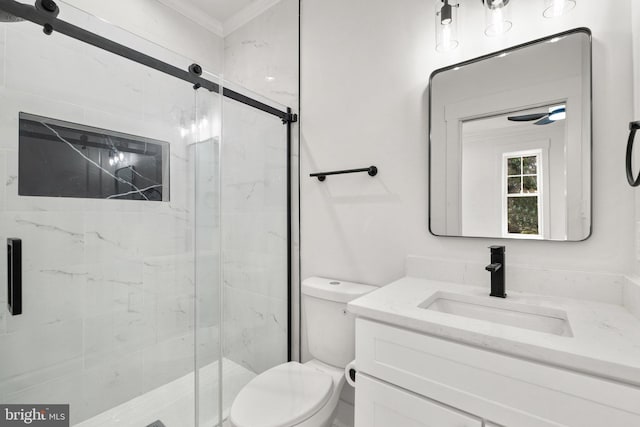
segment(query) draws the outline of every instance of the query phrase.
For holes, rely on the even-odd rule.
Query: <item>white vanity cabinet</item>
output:
[[[355,427],[465,427],[469,426],[542,427],[621,427],[640,426],[640,388],[626,384],[514,357],[417,332],[364,319],[359,317],[356,322],[356,364],[358,371],[356,386]]]
[[[467,415],[399,388],[359,373],[357,377],[356,399],[355,404],[356,412],[356,427],[388,427],[392,426],[401,427],[482,427],[482,421],[478,418]]]

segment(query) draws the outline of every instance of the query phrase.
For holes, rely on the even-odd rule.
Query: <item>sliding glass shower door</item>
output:
[[[196,159],[195,225],[196,261],[196,322],[197,410],[200,426],[213,426],[212,420],[218,415],[221,426],[228,417],[234,398],[247,383],[264,371],[289,360],[290,285],[289,268],[290,249],[289,186],[289,148],[288,127],[273,111],[287,111],[285,107],[264,99],[260,101],[262,109],[226,96],[222,101],[221,138],[202,139],[195,145],[199,155]],[[261,98],[245,89],[233,85],[233,93],[256,100]],[[219,354],[208,345],[220,343]],[[206,105],[199,108],[199,115],[209,110]],[[207,118],[220,115],[204,114]]]
[[[289,118],[286,108],[204,72],[208,88],[195,86],[170,72],[166,66],[150,67],[55,31],[47,37],[38,25],[26,21],[0,23],[0,240],[7,243],[6,264],[0,266],[0,284],[8,289],[0,293],[0,407],[28,410],[54,404],[68,405],[70,425],[84,427],[197,426],[222,426],[236,395],[255,375],[290,359],[290,265]],[[60,19],[183,71],[193,62],[59,1]]]
[[[220,95],[204,89],[196,91],[191,84],[57,33],[45,37],[40,27],[29,22],[0,23],[0,234],[2,241],[21,242],[21,267],[22,278],[9,285],[6,266],[2,265],[0,283],[22,296],[21,310],[7,308],[7,291],[0,294],[0,404],[32,405],[69,404],[71,426],[146,426],[160,419],[166,426],[195,426],[196,375],[207,370],[217,372],[220,357],[219,286],[219,183]],[[185,69],[191,62],[62,4],[60,17],[137,49],[162,55]],[[205,402],[211,417],[202,426],[218,424],[218,398]],[[218,376],[202,378],[198,387],[219,393]]]
[[[222,251],[223,281],[222,292],[223,314],[223,388],[225,399],[223,407],[228,408],[233,398],[250,379],[270,368],[289,360],[289,245],[288,161],[287,126],[277,117],[257,108],[226,98],[223,102],[222,189]],[[243,89],[242,93],[258,100],[258,95]],[[287,109],[270,101],[268,102],[282,111]]]

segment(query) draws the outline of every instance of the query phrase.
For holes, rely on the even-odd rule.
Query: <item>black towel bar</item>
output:
[[[330,175],[346,174],[353,173],[366,172],[372,177],[376,176],[378,172],[378,168],[375,166],[369,166],[371,167],[364,168],[344,170],[325,172],[321,172],[310,174],[310,177],[317,177],[320,182],[325,181],[327,176]]]

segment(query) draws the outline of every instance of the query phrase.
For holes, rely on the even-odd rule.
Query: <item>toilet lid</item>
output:
[[[296,362],[290,362],[272,368],[257,376],[244,387],[233,402],[230,415],[230,422],[237,427],[291,427],[310,417],[323,407],[329,399],[333,386],[332,378],[327,374]]]

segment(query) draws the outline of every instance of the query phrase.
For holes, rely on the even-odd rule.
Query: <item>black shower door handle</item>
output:
[[[13,316],[22,314],[22,245],[21,239],[15,238],[7,238],[7,292],[8,310]]]
[[[635,178],[632,169],[632,161],[634,140],[637,132],[640,128],[640,121],[636,121],[629,124],[629,128],[630,132],[627,145],[626,156],[626,171],[627,179],[629,183],[632,187],[636,187],[640,185],[640,174]]]

